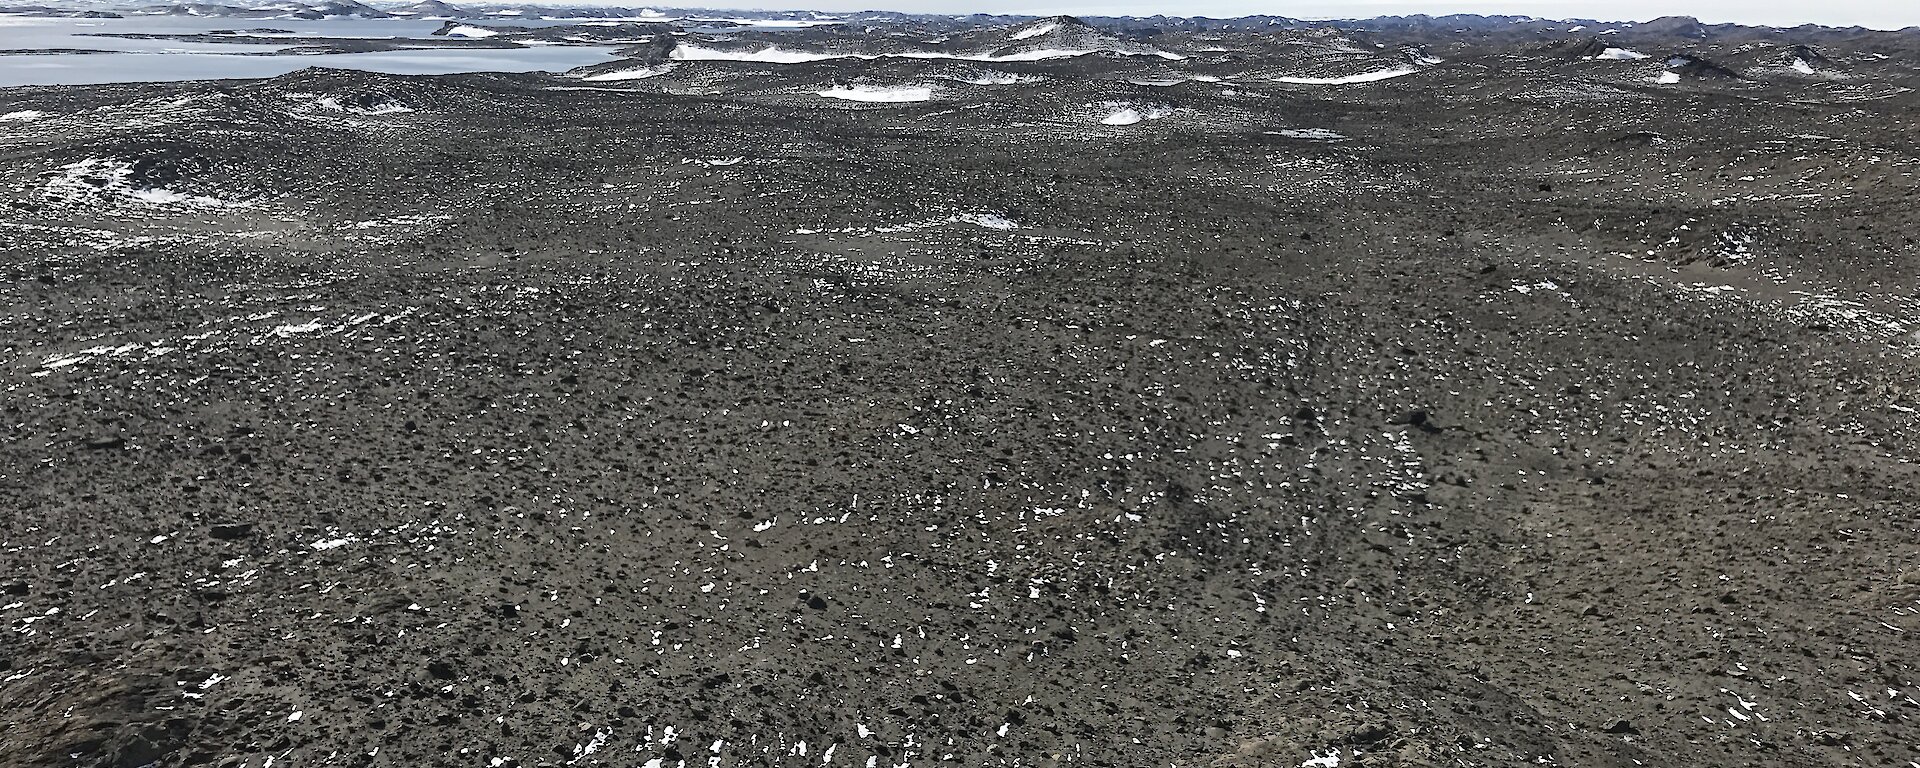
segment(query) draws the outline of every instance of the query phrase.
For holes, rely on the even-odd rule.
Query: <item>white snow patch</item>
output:
[[[1302,763],[1302,768],[1338,768],[1341,761],[1341,751],[1337,748],[1333,748],[1327,755],[1323,756],[1316,752],[1312,758]]]
[[[123,160],[108,158],[91,158],[59,167],[62,174],[49,180],[43,190],[44,195],[55,198],[63,198],[70,202],[103,194],[115,194],[141,202],[157,205],[177,204],[198,207],[239,207],[239,203],[230,203],[206,196],[196,196],[174,191],[156,188],[133,188],[131,180],[133,165]]]
[[[630,94],[642,93],[639,91],[627,88],[587,86],[548,86],[543,90],[562,91],[591,91]]]
[[[728,51],[681,43],[669,54],[670,58],[689,61],[741,61],[786,64],[858,57],[851,54],[828,54],[786,50],[771,46],[754,51]]]
[[[1268,131],[1267,134],[1302,140],[1327,141],[1341,141],[1347,139],[1345,135],[1324,128],[1309,128],[1307,129],[1284,129],[1276,131]]]
[[[1803,74],[1812,75],[1817,73],[1811,64],[1803,59],[1796,57],[1790,66],[1796,71]],[[4,116],[0,116],[0,120],[5,119]]]
[[[886,55],[846,53],[819,53],[789,50],[772,46],[750,51],[729,51],[682,43],[670,54],[670,58],[687,61],[735,61],[788,64],[847,58],[870,60],[886,58]],[[937,59],[988,62],[1023,62],[1076,57],[1098,52],[1098,50],[1038,49],[998,55],[962,55],[937,52],[906,52],[890,55],[902,58]],[[1114,51],[1123,55],[1151,55],[1170,60],[1183,60],[1184,56],[1162,51],[1138,52]]]
[[[1550,280],[1543,280],[1533,284],[1516,283],[1511,286],[1513,290],[1524,295],[1538,291],[1558,293],[1564,297],[1568,295],[1564,292],[1558,284]]]
[[[812,20],[788,19],[760,19],[727,17],[683,16],[679,20],[696,24],[706,24],[723,23],[772,30],[784,30],[805,29],[814,27],[840,25],[846,23],[841,19],[825,16],[818,16]]]
[[[82,363],[88,362],[97,357],[118,357],[143,348],[141,343],[136,342],[117,346],[102,345],[86,348],[73,353],[58,354],[47,357],[42,363],[43,370],[33,375],[38,376],[56,369],[66,368]]]
[[[1047,34],[1058,29],[1060,24],[1053,22],[1044,22],[1013,33],[1010,38],[1014,40],[1023,40]]]
[[[843,87],[837,87],[817,92],[818,96],[852,101],[886,103],[924,102],[933,99],[934,89],[930,86],[921,85],[911,86],[891,86],[887,87],[858,85]]]
[[[1146,120],[1155,120],[1163,118],[1171,114],[1167,109],[1143,107],[1132,105],[1113,105],[1115,108],[1099,121],[1103,124],[1111,126],[1124,126],[1137,124]]]
[[[296,335],[316,332],[325,329],[326,325],[318,320],[313,320],[306,323],[298,324],[286,324],[278,326],[270,332],[271,336],[286,338]]]
[[[982,86],[999,85],[1007,85],[1040,82],[1046,78],[1035,75],[994,72],[967,78],[955,77],[947,78],[958,82]]]
[[[644,79],[655,77],[668,73],[672,68],[671,64],[603,72],[582,77],[582,80],[595,82],[622,81]]]
[[[45,113],[34,110],[22,110],[0,114],[0,122],[29,122],[36,121],[45,117]]]
[[[456,25],[447,31],[447,36],[469,38],[487,38],[499,35],[498,31],[481,27],[469,25]]]
[[[215,198],[194,196],[179,192],[156,188],[130,190],[127,194],[132,198],[145,202],[158,205],[177,204],[183,204],[199,206],[217,206],[221,203]]]
[[[325,551],[335,549],[346,545],[352,542],[352,538],[337,538],[333,539],[325,539],[314,542],[309,546],[316,551]]]
[[[1659,84],[1676,84],[1681,81],[1681,77],[1678,73],[1670,71],[1666,71],[1659,74],[1653,81]]]
[[[1064,58],[1073,58],[1099,52],[1094,49],[1085,50],[1065,49],[1038,49],[995,56],[990,55],[974,56],[957,56],[952,58],[980,61],[1006,62],[1035,61]],[[1163,58],[1174,59],[1185,58],[1174,54],[1156,51],[1152,54]],[[922,58],[948,58],[947,56],[935,54],[933,55],[909,54],[909,57]]]
[[[1629,49],[1610,47],[1592,58],[1602,60],[1636,60],[1649,58],[1649,56]]]
[[[451,216],[440,214],[429,215],[425,214],[408,214],[395,216],[383,219],[375,219],[356,222],[350,225],[356,229],[384,228],[389,227],[406,227],[438,223],[450,220]],[[364,320],[355,320],[356,324]]]
[[[1329,78],[1284,76],[1273,78],[1277,82],[1295,84],[1324,85],[1336,85],[1374,82],[1398,77],[1419,72],[1419,69],[1410,67],[1399,67],[1358,74]]]
[[[315,100],[315,105],[324,109],[373,116],[392,114],[409,113],[416,110],[394,101],[385,101],[373,106],[367,106],[347,105],[332,97],[322,97]]]
[[[1020,227],[1018,223],[998,215],[992,214],[961,214],[954,217],[952,221],[971,224],[984,228],[1000,230],[1012,230]]]

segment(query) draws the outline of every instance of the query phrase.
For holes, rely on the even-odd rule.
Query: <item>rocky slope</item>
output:
[[[1871,43],[1690,39],[1673,31],[1591,47],[1586,33],[1456,45],[1390,29],[1158,35],[1138,51],[986,61],[1033,25],[978,30],[944,57],[826,55],[895,44],[848,30],[784,38],[799,62],[655,57],[586,73],[409,78],[311,69],[276,80],[0,90],[0,393],[0,624],[0,752],[6,765],[1023,765],[1512,765],[1887,766],[1919,761],[1916,417],[1920,328],[1912,65]],[[727,51],[723,34],[663,35]]]

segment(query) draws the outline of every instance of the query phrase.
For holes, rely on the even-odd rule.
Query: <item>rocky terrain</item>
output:
[[[952,28],[914,21],[773,32],[664,23],[528,31],[463,21],[441,36],[627,45],[627,60],[569,73],[406,77],[315,69],[267,80],[0,89],[0,627],[0,763],[9,766],[773,766],[1920,766],[1920,622],[1920,270],[1915,36],[1903,33],[1524,23],[1456,33],[1392,22],[1259,30],[1133,29],[1063,18]]]

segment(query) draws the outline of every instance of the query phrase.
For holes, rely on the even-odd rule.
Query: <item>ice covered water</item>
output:
[[[271,77],[314,66],[402,74],[443,74],[484,71],[560,71],[615,60],[614,48],[599,46],[540,46],[521,48],[452,48],[357,53],[271,55],[292,45],[292,39],[318,37],[350,39],[429,38],[442,22],[427,20],[370,19],[302,20],[280,19],[192,19],[175,17],[107,19],[0,17],[0,51],[76,50],[109,51],[104,53],[55,53],[0,55],[0,86],[79,84]],[[197,34],[221,30],[284,29],[289,46],[107,37],[100,34]]]

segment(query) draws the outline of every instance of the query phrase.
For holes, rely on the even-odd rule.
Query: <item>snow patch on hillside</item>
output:
[[[1058,29],[1060,24],[1054,22],[1047,22],[1014,32],[1009,38],[1016,40],[1023,40],[1047,34]]]
[[[724,50],[683,43],[668,55],[674,59],[690,61],[736,61],[781,64],[793,64],[847,58],[873,60],[889,57],[987,62],[1027,62],[1078,57],[1101,52],[1106,49],[1038,49],[998,54],[982,54],[966,55],[940,52],[912,51],[893,54],[822,53],[784,49],[774,46],[751,50]],[[1171,60],[1183,60],[1184,56],[1162,51],[1137,52],[1111,51],[1126,56],[1149,55]]]
[[[1170,87],[1179,85],[1189,82],[1199,82],[1212,83],[1221,82],[1221,78],[1207,75],[1191,75],[1191,76],[1157,79],[1131,79],[1126,82],[1135,85],[1153,87]]]
[[[581,80],[597,82],[622,81],[645,79],[667,74],[672,68],[671,64],[611,71],[583,76]]]
[[[1267,135],[1273,135],[1295,139],[1315,141],[1341,141],[1348,138],[1342,134],[1324,128],[1309,128],[1305,129],[1283,129],[1275,131],[1267,131]]]
[[[333,97],[320,97],[315,100],[315,105],[324,109],[363,115],[374,116],[408,113],[414,112],[414,109],[394,101],[384,101],[376,104],[364,106],[344,103]]]
[[[489,38],[498,35],[498,31],[481,27],[469,25],[455,25],[446,31],[446,35],[450,37],[458,37],[474,39]]]
[[[839,86],[826,90],[816,92],[818,96],[844,100],[875,103],[892,103],[923,102],[933,99],[934,89],[929,86],[920,85],[912,86],[876,86],[854,85],[852,86]]]
[[[1157,107],[1150,107],[1128,104],[1111,104],[1106,106],[1111,110],[1098,122],[1105,125],[1114,126],[1125,126],[1137,124],[1147,120],[1155,120],[1163,118],[1171,114],[1169,110]]]
[[[816,53],[783,49],[773,46],[751,51],[734,51],[717,49],[682,43],[669,54],[670,58],[689,61],[738,61],[783,64],[791,64],[845,58],[869,58],[848,54]]]
[[[959,77],[955,76],[946,78],[958,82],[981,86],[1023,84],[1045,81],[1045,77],[1035,75],[993,72],[967,77]]]
[[[71,203],[102,196],[117,197],[153,205],[177,205],[206,208],[219,207],[236,207],[242,204],[155,187],[136,187],[132,181],[133,165],[123,160],[108,158],[91,158],[61,166],[43,187],[43,196]]]
[[[1416,73],[1422,70],[1410,67],[1400,67],[1337,77],[1310,77],[1282,76],[1273,78],[1276,82],[1292,84],[1323,85],[1338,85],[1374,82]]]

